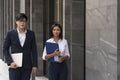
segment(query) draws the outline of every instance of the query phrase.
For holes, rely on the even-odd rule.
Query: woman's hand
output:
[[[45,57],[46,61],[47,60],[52,57],[57,56],[61,55],[60,54],[60,51],[58,49],[56,50],[51,54],[47,54]]]
[[[69,59],[69,58],[66,54],[66,56],[59,57],[59,61],[60,63],[64,61]]]
[[[64,61],[64,57],[60,57],[59,60],[60,64],[61,63]]]
[[[55,55],[53,56],[59,56],[60,55],[60,51],[57,49],[56,49],[53,54]]]

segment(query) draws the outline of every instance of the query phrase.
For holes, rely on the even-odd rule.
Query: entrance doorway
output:
[[[44,44],[46,40],[49,39],[50,35],[49,37],[49,31],[52,24],[56,22],[61,24],[62,26],[62,17],[63,13],[62,15],[63,11],[62,7],[63,8],[62,2],[63,4],[63,0],[43,0],[43,33],[44,31],[43,36],[43,42]],[[48,65],[46,61],[43,61],[43,75],[47,76],[48,71],[47,68],[48,70]]]

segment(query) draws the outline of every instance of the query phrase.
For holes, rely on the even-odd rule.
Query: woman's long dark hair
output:
[[[60,28],[60,32],[59,37],[61,39],[63,39],[63,36],[62,31],[63,33],[61,25],[57,23],[55,23],[51,26],[50,33],[50,37],[54,37],[53,32],[53,28],[57,26]]]

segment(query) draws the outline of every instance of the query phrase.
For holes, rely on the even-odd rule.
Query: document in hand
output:
[[[52,53],[57,49],[59,50],[59,47],[57,43],[46,42],[45,46],[46,44],[46,50],[47,54],[51,54]],[[58,61],[58,56],[55,56],[51,58],[47,61],[54,62],[58,62],[59,60]]]
[[[11,55],[11,56],[13,60],[17,65],[18,67],[22,67],[23,54],[24,53],[14,53],[12,54]]]

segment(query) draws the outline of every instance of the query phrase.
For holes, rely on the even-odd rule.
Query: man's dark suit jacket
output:
[[[8,32],[4,41],[3,48],[3,53],[5,57],[5,59],[8,65],[10,65],[10,63],[14,61],[13,60],[11,57],[11,54],[16,53],[21,53],[22,51],[23,55],[23,60],[22,67],[24,68],[28,68],[37,67],[38,66],[37,63],[37,52],[36,43],[35,36],[33,31],[27,30],[25,42],[23,46],[23,48],[20,44],[20,43],[18,35],[17,29],[13,30],[12,30]]]

